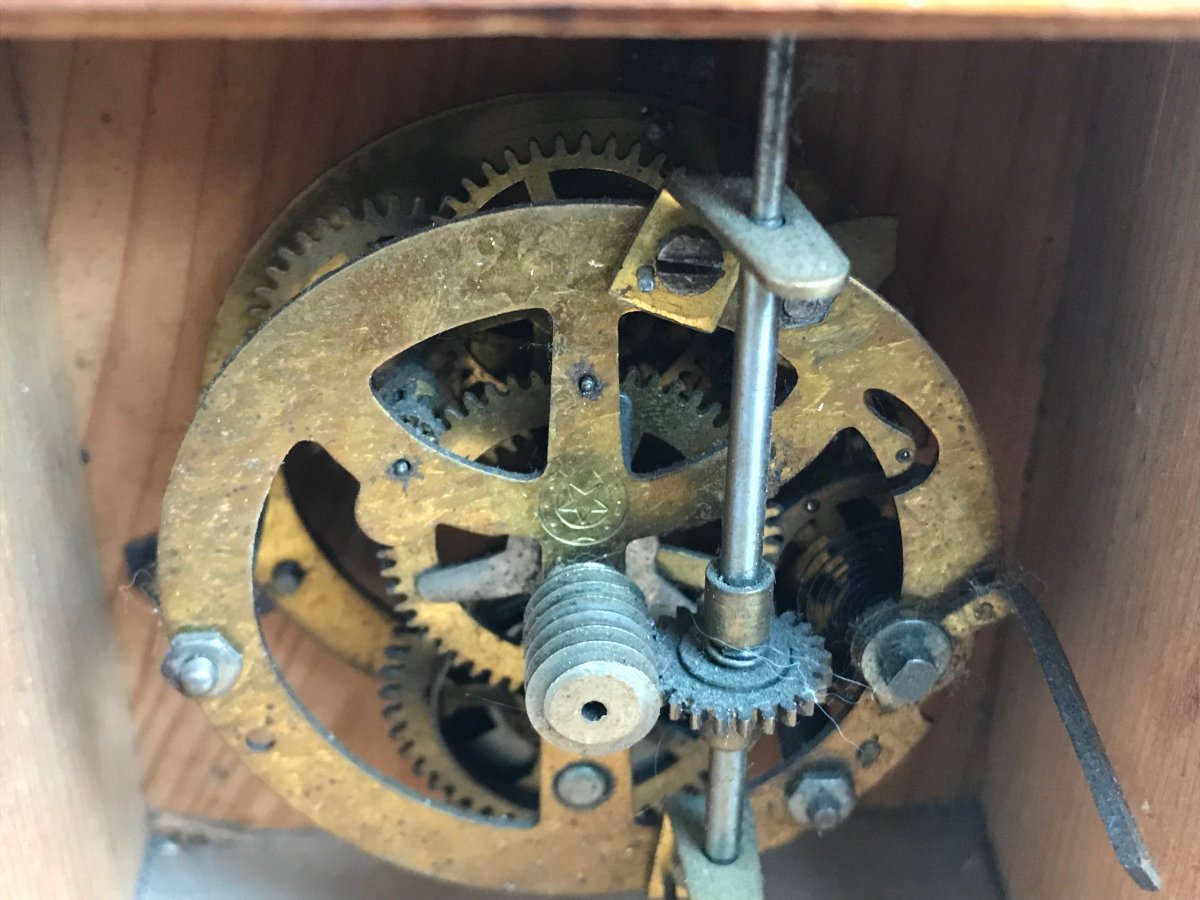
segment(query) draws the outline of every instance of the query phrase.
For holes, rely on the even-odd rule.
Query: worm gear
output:
[[[823,703],[831,678],[830,657],[821,638],[813,634],[811,627],[790,611],[775,618],[757,664],[749,667],[729,667],[714,661],[703,646],[694,625],[682,616],[669,631],[657,633],[660,678],[670,720],[687,720],[694,730],[709,724],[719,734],[732,730],[744,735],[757,725],[767,734],[774,733],[778,722],[794,727],[800,715],[811,715],[817,703]]]
[[[413,773],[422,779],[432,793],[465,810],[514,821],[530,821],[536,817],[537,765],[540,745],[525,716],[522,698],[501,686],[485,684],[467,674],[422,638],[404,629],[396,629],[394,643],[386,650],[387,662],[380,671],[382,712],[400,754],[409,760]],[[679,726],[662,721],[649,736],[632,749],[633,800],[639,811],[656,807],[668,796],[683,791],[701,789],[707,761],[704,745]]]
[[[610,135],[599,150],[594,147],[592,135],[585,131],[579,136],[577,148],[568,150],[567,138],[561,133],[555,136],[552,149],[548,154],[536,139],[529,142],[527,159],[521,159],[512,148],[504,150],[505,169],[499,170],[489,162],[482,162],[482,184],[466,177],[461,182],[466,197],[446,196],[441,210],[447,217],[473,214],[489,208],[506,192],[519,186],[523,188],[528,200],[537,203],[555,201],[560,195],[554,178],[563,173],[581,171],[606,173],[618,176],[656,192],[663,185],[666,157],[661,153],[644,165],[641,161],[643,150],[640,143],[633,143],[624,153],[620,152],[617,135]]]

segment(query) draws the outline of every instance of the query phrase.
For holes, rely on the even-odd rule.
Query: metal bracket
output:
[[[1036,657],[1091,791],[1096,808],[1105,827],[1119,863],[1142,890],[1152,891],[1160,890],[1160,877],[1126,799],[1069,661],[1048,617],[1029,588],[1022,584],[1004,586],[1004,592],[1014,606]]]
[[[845,285],[850,273],[850,263],[845,253],[813,216],[794,192],[784,189],[781,200],[781,224],[777,227],[764,226],[749,217],[754,184],[750,178],[677,176],[669,180],[667,190],[685,207],[696,213],[719,240],[734,253],[748,270],[758,277],[766,289],[785,300],[810,301],[827,300],[837,295]]]
[[[743,812],[739,856],[731,863],[721,864],[711,861],[705,851],[705,797],[680,794],[668,798],[665,805],[667,818],[674,841],[674,877],[669,879],[664,892],[657,894],[667,898],[686,897],[690,900],[762,900],[765,893],[753,814],[748,804]]]

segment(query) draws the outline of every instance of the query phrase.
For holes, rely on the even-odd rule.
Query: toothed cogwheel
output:
[[[506,818],[528,818],[528,812],[478,783],[459,765],[446,746],[440,731],[438,718],[428,693],[445,661],[432,644],[403,629],[396,629],[394,642],[385,652],[388,661],[379,671],[384,683],[378,693],[385,703],[381,713],[390,724],[389,732],[402,756],[409,760],[414,774],[424,779],[429,789],[464,809]]]
[[[719,734],[733,729],[744,735],[758,724],[767,735],[775,732],[778,723],[793,727],[801,715],[811,715],[817,703],[823,703],[832,677],[830,654],[826,651],[823,639],[813,634],[811,627],[789,611],[775,618],[758,664],[747,668],[726,667],[711,659],[688,616],[679,617],[669,631],[656,633],[660,680],[670,719],[687,721],[696,731],[710,722]]]
[[[483,210],[505,191],[518,185],[523,185],[533,203],[551,202],[559,198],[551,176],[557,173],[578,170],[605,172],[623,176],[657,191],[664,182],[665,155],[659,154],[646,164],[641,164],[642,146],[635,142],[623,155],[619,150],[617,136],[609,136],[600,150],[594,149],[592,136],[585,131],[580,137],[578,147],[573,151],[568,150],[566,137],[560,134],[555,137],[553,150],[547,154],[537,140],[531,140],[528,146],[528,158],[523,160],[510,148],[503,151],[507,168],[501,172],[487,162],[482,163],[482,185],[467,177],[462,180],[465,198],[448,196],[443,201],[442,214],[448,216],[469,215]]]
[[[666,440],[678,452],[688,459],[703,455],[728,439],[728,426],[717,422],[723,410],[719,404],[707,402],[701,390],[689,391],[681,381],[664,382],[654,371],[632,368],[624,378],[621,387],[622,394],[630,400],[630,446],[634,451],[647,434]]]
[[[520,697],[499,686],[453,681],[450,661],[426,640],[404,629],[396,629],[395,642],[386,652],[388,661],[379,674],[384,682],[378,693],[385,703],[382,712],[399,753],[410,761],[413,773],[422,778],[431,792],[460,807],[484,815],[519,821],[536,819],[536,807],[526,806],[480,783],[458,758],[459,748],[443,730],[442,721],[447,705],[459,709],[472,707],[496,717],[512,716],[525,719]],[[633,803],[638,810],[657,807],[666,797],[685,790],[701,790],[707,762],[707,748],[686,731],[664,722],[634,749]],[[532,770],[523,781],[514,782],[512,794],[519,798],[523,787],[536,796],[536,761],[541,741],[530,731],[527,748]],[[505,754],[513,755],[516,736],[509,734],[503,744]],[[472,731],[472,744],[478,744],[482,735]],[[444,693],[451,688],[456,692],[449,700]],[[489,774],[494,775],[498,766],[488,765]]]
[[[378,245],[414,232],[429,225],[432,221],[421,199],[406,205],[396,195],[364,200],[360,211],[341,206],[331,217],[317,219],[291,236],[290,241],[274,249],[272,263],[262,270],[261,283],[252,290],[253,298],[245,307],[245,320],[227,316],[218,316],[205,364],[204,379],[209,381],[225,362],[225,355],[254,334],[261,324],[316,281],[357,259]],[[225,333],[238,328],[238,333]]]
[[[442,650],[474,672],[487,675],[490,682],[510,684],[514,689],[523,683],[524,662],[521,647],[488,629],[459,604],[424,600],[415,587],[418,574],[437,561],[418,549],[420,537],[415,535],[410,549],[391,547],[381,553],[384,577],[389,580],[398,611],[409,616],[410,626],[422,632]],[[444,414],[448,427],[438,440],[440,448],[473,461],[489,449],[544,425],[550,389],[536,374],[525,386],[511,380],[504,391],[487,385],[481,398],[467,393],[461,410],[451,408]],[[701,394],[674,386],[664,387],[645,373],[629,373],[623,383],[622,392],[629,391],[633,412],[633,431],[635,442],[649,433],[691,459],[703,454],[725,439],[726,427],[716,424],[719,407],[705,403]]]

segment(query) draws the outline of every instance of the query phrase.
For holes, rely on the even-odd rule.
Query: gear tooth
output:
[[[776,718],[773,716],[763,716],[762,727],[763,733],[767,735],[773,735],[776,730]]]
[[[555,135],[554,140],[554,151],[555,155],[562,156],[568,155],[566,139],[564,135],[560,133]]]
[[[289,247],[279,247],[278,254],[285,263],[285,268],[290,268],[293,263],[298,259],[298,254]]]
[[[739,735],[745,737],[749,735],[754,723],[754,710],[749,717],[738,717],[736,721],[736,729]]]
[[[503,156],[507,166],[507,171],[510,172],[522,165],[515,152],[510,148],[506,148],[503,152]],[[531,142],[532,147],[536,147],[536,142]]]
[[[410,215],[415,219],[425,218],[428,214],[428,208],[426,198],[418,196],[413,201]]]
[[[481,166],[486,181],[490,181],[496,179],[499,173],[490,162],[484,161]]]
[[[670,721],[678,721],[682,716],[682,710],[680,704],[677,702],[669,702],[668,707],[668,717]]]
[[[795,727],[798,722],[798,710],[794,707],[789,707],[783,711],[783,720],[785,725],[789,727]]]
[[[287,269],[275,266],[267,266],[264,272],[268,279],[273,282],[277,288],[287,275]]]
[[[378,689],[378,695],[381,699],[388,700],[397,700],[402,689],[399,685],[393,684],[385,684]]]
[[[477,395],[469,391],[463,395],[462,402],[467,414],[480,409],[484,406],[484,402]]]
[[[301,231],[295,235],[295,242],[299,247],[302,254],[309,252],[316,242],[314,238],[307,232]]]
[[[702,723],[702,718],[700,712],[691,712],[689,720],[689,724],[692,730],[699,731]]]
[[[447,195],[442,202],[443,207],[449,209],[453,216],[461,216],[469,213],[470,209],[469,205],[453,197]],[[435,219],[435,224],[444,224],[444,222],[439,223]]]

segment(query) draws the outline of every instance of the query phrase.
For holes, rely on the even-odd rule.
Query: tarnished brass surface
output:
[[[689,226],[703,226],[703,220],[695,213],[685,208],[667,191],[662,191],[649,211],[623,259],[611,285],[612,293],[635,306],[686,326],[710,333],[717,327],[737,285],[740,269],[737,257],[727,249],[723,251],[724,273],[709,290],[697,295],[675,295],[657,280],[648,292],[639,285],[639,272],[647,268],[653,269],[658,248],[663,237],[673,231]]]
[[[734,165],[742,150],[739,133],[727,123],[701,111],[628,95],[574,93],[518,96],[454,110],[395,131],[346,158],[309,186],[270,226],[243,263],[219,311],[204,368],[205,382],[216,375],[224,361],[266,320],[311,283],[366,253],[371,247],[431,225],[434,211],[446,218],[480,211],[513,185],[523,185],[532,200],[554,199],[553,175],[589,170],[622,176],[652,191],[662,184],[665,151],[672,164],[698,172],[715,172]],[[307,573],[304,590],[275,598],[280,611],[296,619],[336,654],[371,673],[392,626],[349,584],[311,537],[283,483],[274,493],[260,540],[260,560],[299,562]],[[473,445],[498,433],[491,425],[502,424],[500,441],[522,432],[523,414],[540,411],[533,403],[505,403],[477,408],[470,433],[458,432],[451,450],[474,460],[486,448]],[[669,136],[660,147],[643,142],[642,127],[647,110],[670,125]],[[419,624],[454,651],[454,635],[440,636],[436,621]],[[814,192],[819,180],[806,172],[806,182]],[[480,667],[488,668],[491,659],[480,658]]]
[[[272,663],[256,619],[251,577],[259,518],[279,464],[297,441],[314,440],[361,483],[357,516],[370,535],[402,552],[429,555],[433,524],[446,521],[478,532],[533,537],[552,553],[603,555],[636,538],[718,517],[725,455],[718,449],[688,466],[641,478],[611,463],[621,459],[616,347],[617,321],[633,307],[606,292],[644,213],[634,206],[565,205],[515,209],[456,222],[391,245],[330,276],[280,312],[234,357],[206,395],[181,451],[166,499],[159,554],[164,617],[172,629],[216,628],[244,653],[243,675],[225,697],[202,702],[215,724],[255,771],[317,824],[398,864],[451,880],[567,894],[643,888],[658,839],[655,829],[635,825],[627,756],[605,759],[618,788],[610,800],[592,812],[570,811],[553,799],[553,776],[572,759],[544,746],[540,821],[531,827],[507,825],[448,809],[365,768],[311,721]],[[912,440],[866,409],[864,393],[881,387],[906,402],[937,436],[941,452],[931,475],[895,498],[904,540],[904,594],[914,602],[934,602],[996,556],[998,532],[987,457],[960,389],[910,325],[875,295],[852,282],[821,326],[781,336],[781,353],[795,367],[800,381],[777,410],[774,485],[798,473],[838,431],[854,426],[869,440],[889,475],[902,474],[912,456]],[[535,308],[548,310],[554,325],[549,458],[541,479],[488,470],[442,451],[399,427],[370,393],[369,376],[383,361],[432,334],[481,318]],[[783,784],[810,759],[856,753],[854,747],[877,739],[881,752],[854,770],[860,793],[901,759],[927,727],[916,709],[885,714],[866,696],[810,752],[764,781],[753,794],[761,845],[774,846],[796,832],[785,811]],[[545,486],[587,469],[617,482],[626,499],[618,522],[593,509],[603,536],[584,546],[561,541],[539,518]],[[581,397],[577,382],[582,364],[606,387],[595,397]],[[275,738],[266,751],[256,753],[246,742],[251,731],[264,728]],[[462,627],[483,631],[457,604],[442,605],[462,613]],[[408,460],[411,477],[396,479],[395,461]]]

